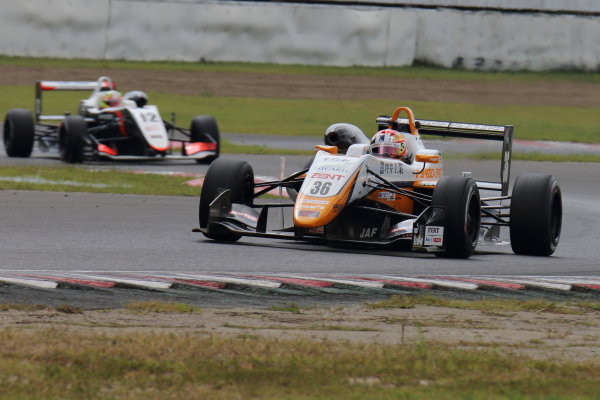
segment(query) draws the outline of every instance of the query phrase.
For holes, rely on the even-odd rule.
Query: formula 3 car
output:
[[[208,164],[219,156],[220,135],[216,120],[210,115],[200,115],[193,118],[189,129],[174,126],[174,114],[170,122],[162,119],[156,106],[146,104],[148,98],[143,92],[133,91],[126,94],[118,106],[102,108],[98,104],[98,99],[105,91],[115,89],[115,84],[107,77],[101,77],[97,81],[71,82],[49,81],[37,81],[35,87],[35,118],[28,109],[11,109],[5,117],[3,136],[6,152],[9,157],[30,157],[34,147],[43,152],[58,154],[63,161],[73,163],[102,159],[123,160],[179,159],[190,159]],[[42,93],[49,91],[87,91],[92,90],[90,97],[80,102],[78,115],[42,115]]]
[[[509,182],[513,127],[423,120],[416,120],[408,107],[398,107],[391,116],[380,116],[377,120],[378,129],[390,128],[402,132],[411,151],[408,161],[386,158],[371,153],[369,138],[356,127],[346,124],[339,124],[343,129],[327,129],[324,146],[316,146],[317,152],[310,166],[279,181],[255,183],[252,167],[246,161],[216,159],[207,172],[200,197],[199,212],[200,231],[207,237],[217,241],[232,242],[244,236],[313,241],[331,244],[377,246],[399,246],[405,249],[427,251],[443,257],[467,258],[472,255],[478,243],[500,243],[500,228],[509,227],[512,250],[517,254],[549,256],[554,252],[560,238],[562,218],[561,192],[556,178],[550,175],[526,173],[517,178],[509,196]],[[502,145],[502,159],[499,182],[473,180],[467,171],[460,176],[444,177],[440,151],[425,148],[420,134],[501,141]],[[280,229],[267,229],[269,209],[290,206],[293,210],[293,225]],[[293,202],[255,202],[256,198],[278,187],[286,188]],[[481,192],[491,192],[492,196],[482,197]],[[401,112],[406,112],[408,118],[399,118]]]

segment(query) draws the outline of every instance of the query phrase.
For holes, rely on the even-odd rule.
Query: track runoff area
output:
[[[259,273],[254,274],[199,272],[174,272],[168,273],[152,271],[117,272],[95,271],[74,271],[66,272],[53,270],[7,271],[0,271],[0,282],[4,287],[20,290],[24,296],[39,300],[40,290],[48,303],[60,302],[72,296],[79,298],[83,292],[88,300],[80,302],[83,306],[92,299],[100,299],[95,305],[105,302],[108,293],[113,304],[132,297],[166,297],[171,300],[189,301],[202,300],[204,304],[217,304],[225,300],[237,302],[242,299],[246,305],[261,305],[274,302],[318,303],[325,302],[350,302],[386,297],[393,295],[437,294],[455,298],[472,299],[485,297],[521,299],[525,300],[538,298],[600,300],[600,276],[575,277],[569,276],[450,276],[355,274],[287,274]]]

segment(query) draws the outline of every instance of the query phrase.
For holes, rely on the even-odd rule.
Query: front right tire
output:
[[[199,212],[199,223],[201,228],[206,229],[208,224],[210,205],[217,196],[224,190],[230,190],[231,196],[231,202],[251,206],[254,198],[254,175],[252,167],[246,162],[239,160],[217,159],[210,166],[206,174],[202,188],[200,197]],[[226,231],[215,231],[217,232],[205,233],[206,237],[219,241],[234,242],[238,240],[242,236]]]
[[[84,149],[86,142],[87,128],[87,124],[84,118],[80,116],[66,116],[59,128],[59,147],[60,157],[64,162],[71,163],[80,163],[84,161]]]
[[[444,177],[438,181],[433,193],[432,206],[445,209],[446,219],[444,239],[445,243],[445,250],[440,253],[434,253],[438,256],[452,258],[467,258],[472,255],[478,242],[481,219],[481,202],[478,187],[473,179],[461,177]]]

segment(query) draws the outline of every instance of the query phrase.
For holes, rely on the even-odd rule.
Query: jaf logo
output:
[[[363,228],[359,236],[362,239],[373,238],[376,234],[378,230],[377,226],[372,228]]]

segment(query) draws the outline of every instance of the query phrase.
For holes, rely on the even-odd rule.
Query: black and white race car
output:
[[[142,91],[131,91],[121,97],[110,78],[101,76],[97,81],[37,81],[35,87],[35,117],[28,109],[13,109],[8,112],[4,121],[3,139],[6,152],[9,157],[30,157],[35,145],[40,152],[57,153],[64,162],[73,163],[103,159],[121,160],[190,159],[203,163],[209,163],[218,158],[220,138],[218,126],[214,118],[209,115],[200,115],[193,118],[188,130],[174,125],[174,115],[171,122],[163,120],[156,105],[147,105],[148,96]],[[78,115],[42,115],[42,93],[49,91],[89,91],[93,91],[90,96],[80,102]]]

